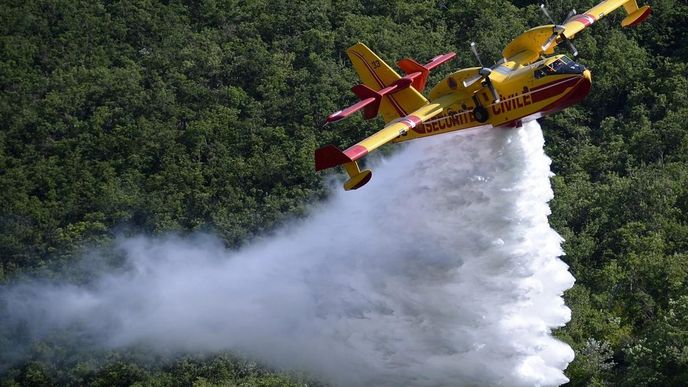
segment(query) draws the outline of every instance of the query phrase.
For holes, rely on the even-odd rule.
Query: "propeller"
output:
[[[552,34],[542,46],[542,50],[546,51],[555,40],[555,39],[560,38],[564,42],[574,58],[577,56],[578,52],[572,42],[568,39],[564,33],[565,32],[565,28],[564,24],[568,22],[570,18],[576,15],[576,10],[574,9],[569,12],[566,18],[562,24],[557,24],[551,16],[546,9],[544,3],[539,6],[545,15],[554,25]]]
[[[489,76],[492,72],[492,68],[485,67],[482,62],[476,47],[476,43],[471,41],[471,50],[475,56],[481,68],[476,75],[463,81],[464,87],[468,87],[480,80],[482,80],[485,87],[487,87],[491,94],[495,103],[499,102],[500,99]]]

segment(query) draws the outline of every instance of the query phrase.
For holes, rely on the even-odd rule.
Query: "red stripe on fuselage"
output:
[[[554,113],[579,102],[585,98],[589,92],[591,87],[591,81],[585,77],[581,77],[577,83],[576,83],[571,91],[561,98],[544,107],[539,111],[544,115],[548,115]]]
[[[572,87],[576,82],[577,80],[583,78],[577,75],[564,79],[562,79],[539,86],[531,89],[531,97],[533,104],[561,94],[568,88]]]

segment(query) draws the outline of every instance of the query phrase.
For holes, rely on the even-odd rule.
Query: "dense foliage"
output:
[[[378,127],[357,117],[326,131],[318,128],[324,116],[354,100],[348,90],[357,80],[343,52],[353,43],[363,40],[389,62],[408,55],[423,61],[448,50],[458,51],[460,66],[475,65],[466,47],[471,40],[478,41],[484,58],[497,58],[504,44],[521,31],[544,22],[534,1],[430,0],[415,2],[342,0],[318,1],[214,0],[192,1],[98,1],[5,0],[0,8],[0,283],[20,275],[74,260],[81,245],[106,242],[115,232],[215,231],[232,247],[273,227],[287,217],[303,214],[309,202],[326,195],[322,177],[313,173],[312,151],[322,143],[349,144]],[[578,283],[566,295],[573,321],[557,333],[576,350],[576,358],[567,371],[573,385],[688,385],[688,44],[687,4],[680,0],[655,0],[653,17],[635,29],[621,30],[622,10],[596,24],[575,40],[584,62],[593,72],[593,91],[582,104],[543,120],[548,153],[553,159],[555,197],[551,222],[565,239],[566,258]],[[46,351],[59,355],[59,347],[46,349],[38,343],[32,359],[5,372],[1,385],[87,384],[100,385],[212,385],[216,383],[250,385],[281,385],[298,382],[298,378],[276,375],[225,357],[144,362],[126,354],[104,355],[100,362],[64,358],[58,363],[40,356]],[[563,16],[570,8],[587,9],[598,0],[567,0],[548,4],[552,14]]]

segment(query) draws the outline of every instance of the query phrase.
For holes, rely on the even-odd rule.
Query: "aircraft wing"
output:
[[[651,14],[651,8],[647,5],[639,8],[637,4],[636,0],[607,0],[593,7],[583,14],[574,15],[568,19],[564,25],[565,29],[564,34],[569,39],[573,38],[576,34],[610,13],[618,8],[623,7],[628,15],[621,23],[623,27],[627,27],[636,25],[644,21]]]
[[[575,57],[578,53],[570,41],[578,33],[618,8],[622,7],[628,15],[622,20],[621,27],[628,27],[636,25],[644,21],[650,14],[652,9],[648,6],[638,7],[636,0],[605,0],[582,14],[570,14],[562,24],[552,24],[535,27],[523,33],[510,42],[503,51],[503,57],[510,61],[514,61],[522,65],[526,65],[538,60],[542,54],[550,55],[554,53],[554,48],[558,45],[565,44]],[[541,6],[547,17],[551,19],[544,6]]]

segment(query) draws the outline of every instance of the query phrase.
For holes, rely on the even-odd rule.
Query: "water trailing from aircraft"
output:
[[[6,304],[5,323],[25,324],[34,338],[74,326],[104,348],[140,345],[159,351],[233,351],[280,368],[303,370],[332,385],[426,386],[457,385],[553,386],[567,381],[562,371],[573,358],[572,348],[553,338],[550,331],[567,323],[571,316],[560,295],[575,281],[560,258],[562,238],[548,226],[551,174],[539,124],[532,122],[520,128],[452,134],[413,142],[392,156],[378,161],[375,179],[359,191],[343,192],[334,181],[332,198],[316,206],[305,220],[292,222],[277,233],[258,240],[238,251],[227,251],[214,236],[120,238],[116,247],[126,258],[125,270],[98,274],[88,285],[28,281],[0,290],[0,305]]]

